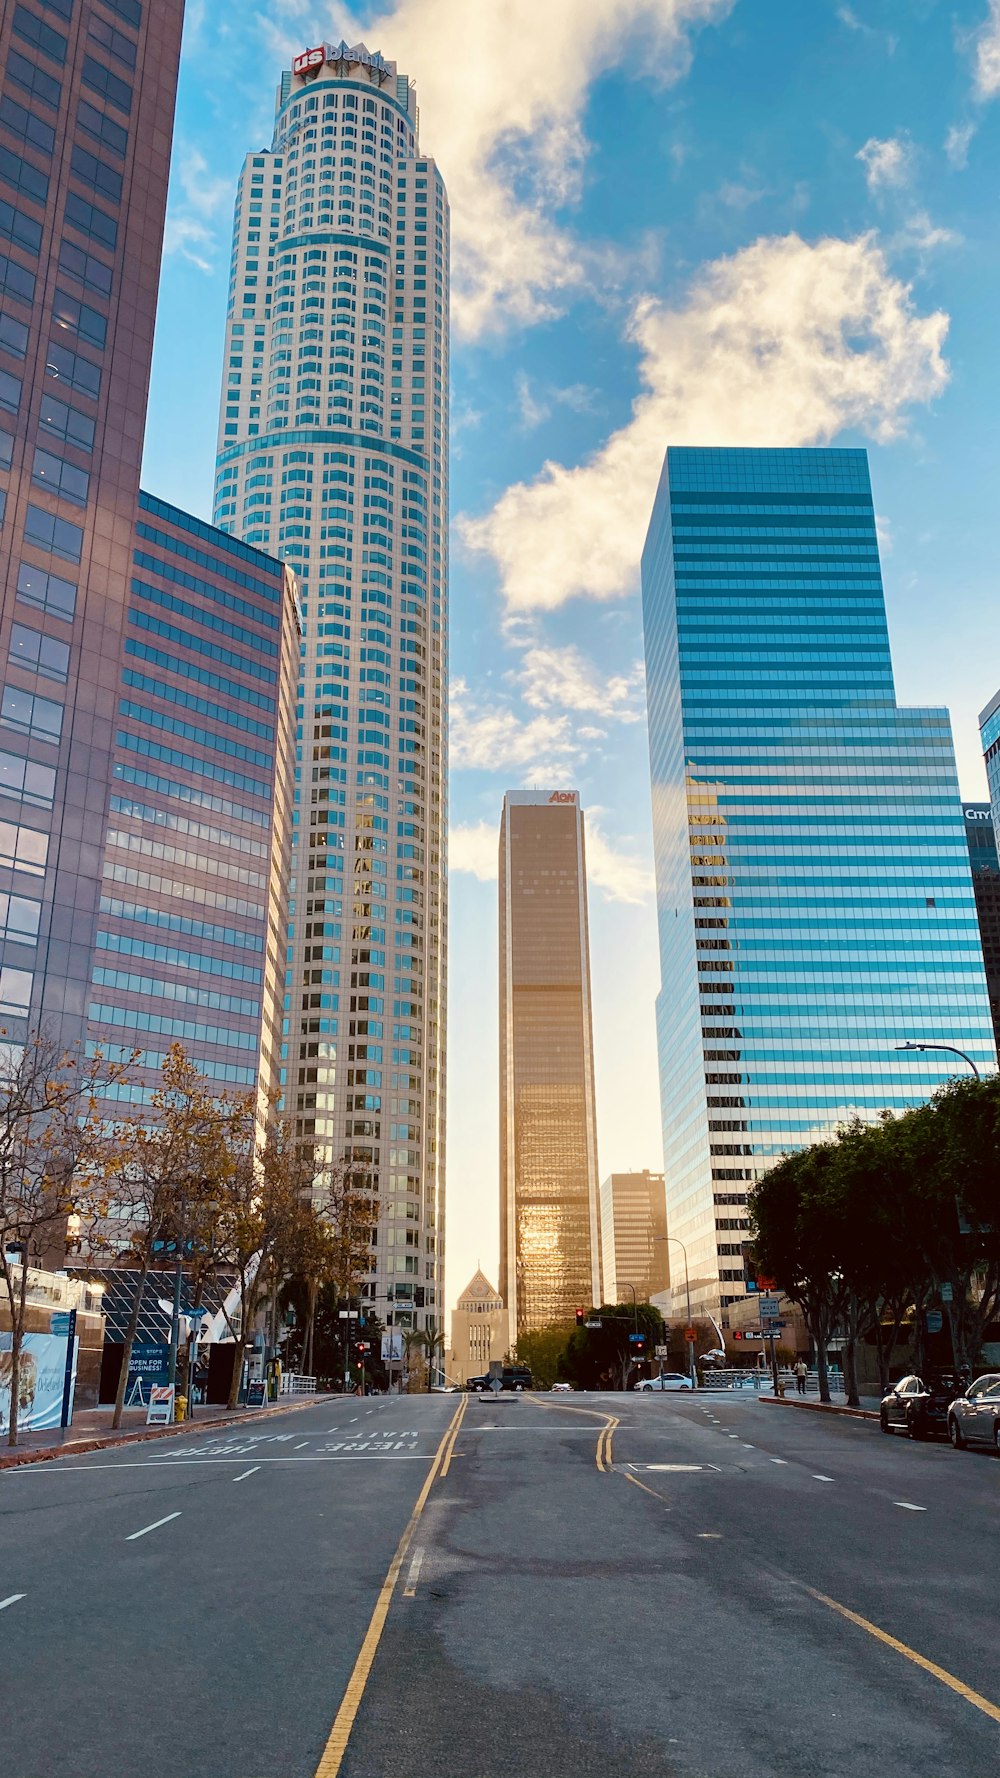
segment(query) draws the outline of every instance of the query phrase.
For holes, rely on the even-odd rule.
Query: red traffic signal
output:
[[[579,1327],[584,1324],[585,1316],[585,1310],[582,1308],[577,1308],[575,1313],[576,1325]]]

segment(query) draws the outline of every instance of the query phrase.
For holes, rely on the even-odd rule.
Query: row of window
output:
[[[0,794],[18,802],[45,809],[53,807],[56,776],[55,769],[26,759],[21,755],[0,751]]]
[[[256,985],[260,984],[263,975],[259,968],[229,960],[130,937],[122,934],[99,931],[97,935],[97,948],[150,961],[198,971],[202,974],[215,975]]]
[[[100,913],[213,942],[227,944],[237,948],[261,952],[264,947],[263,937],[258,933],[218,925],[191,917],[172,914],[167,911],[109,897],[101,897]]]
[[[114,795],[110,803],[111,812],[131,817],[250,855],[262,858],[270,857],[270,849],[266,843],[254,840],[240,833],[198,822],[172,812]]]
[[[270,803],[272,793],[271,786],[224,767],[213,761],[189,754],[179,749],[168,747],[127,731],[117,731],[116,744],[121,748],[138,753],[142,756],[201,775],[213,781],[226,784],[235,789],[257,796]]]
[[[268,813],[232,801],[195,787],[119,762],[114,767],[115,777],[143,789],[150,790],[233,819],[267,829],[271,826]]]
[[[191,887],[188,883],[137,870],[129,866],[105,862],[102,873],[107,880],[124,884],[133,888],[177,898],[186,902],[190,900]],[[251,918],[263,919],[265,910],[260,906],[238,897],[231,897],[199,885],[198,896],[200,906]]]
[[[216,1027],[194,1021],[175,1019],[114,1004],[91,1003],[88,1009],[88,1018],[97,1023],[107,1024],[116,1029],[129,1029],[150,1032],[181,1042],[206,1042],[253,1052],[257,1047],[257,1037],[254,1031],[235,1030],[230,1027]]]
[[[193,985],[98,966],[93,969],[92,980],[95,985],[138,994],[148,998],[162,998],[248,1018],[259,1017],[260,1006],[257,1000],[224,994],[216,990],[198,988]]]
[[[171,717],[165,712],[123,698],[119,704],[119,715],[138,721],[163,732],[172,734],[223,754],[266,769],[272,769],[274,762],[273,755],[258,749],[247,747],[215,731]]]

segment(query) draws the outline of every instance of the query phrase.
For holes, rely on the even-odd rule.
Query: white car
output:
[[[573,1385],[567,1382],[555,1382],[551,1387],[550,1392],[573,1392]]]
[[[679,1373],[664,1372],[658,1376],[641,1380],[636,1386],[636,1392],[646,1393],[656,1391],[688,1391],[692,1389],[691,1378]]]

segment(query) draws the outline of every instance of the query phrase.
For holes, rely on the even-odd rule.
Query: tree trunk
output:
[[[853,1335],[844,1340],[844,1374],[847,1406],[855,1408],[860,1408],[860,1397],[857,1373],[857,1341]]]
[[[22,1250],[21,1276],[16,1311],[12,1320],[10,1418],[7,1443],[10,1447],[16,1446],[19,1414],[19,1393],[21,1356],[26,1309],[28,1254],[26,1245]]]
[[[313,1375],[314,1332],[319,1290],[319,1284],[317,1279],[310,1279],[307,1286],[308,1294],[307,1300],[308,1306],[307,1327],[303,1369],[306,1375]]]
[[[112,1430],[120,1429],[127,1389],[130,1358],[136,1335],[141,1306],[141,1301],[149,1268],[148,1254],[144,1259],[132,1307],[130,1313],[123,1351],[121,1368],[117,1386],[115,1404],[112,1422]]]
[[[246,1350],[250,1300],[241,1275],[241,1305],[240,1334],[235,1338],[234,1363],[227,1406],[228,1412],[237,1409],[244,1357]]]

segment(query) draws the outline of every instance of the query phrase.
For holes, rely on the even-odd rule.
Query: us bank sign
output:
[[[343,40],[337,45],[326,44],[306,51],[293,59],[292,71],[295,76],[302,76],[318,70],[326,64],[341,62],[369,67],[380,76],[390,77],[392,71],[380,53],[369,53],[364,45],[349,46]]]

